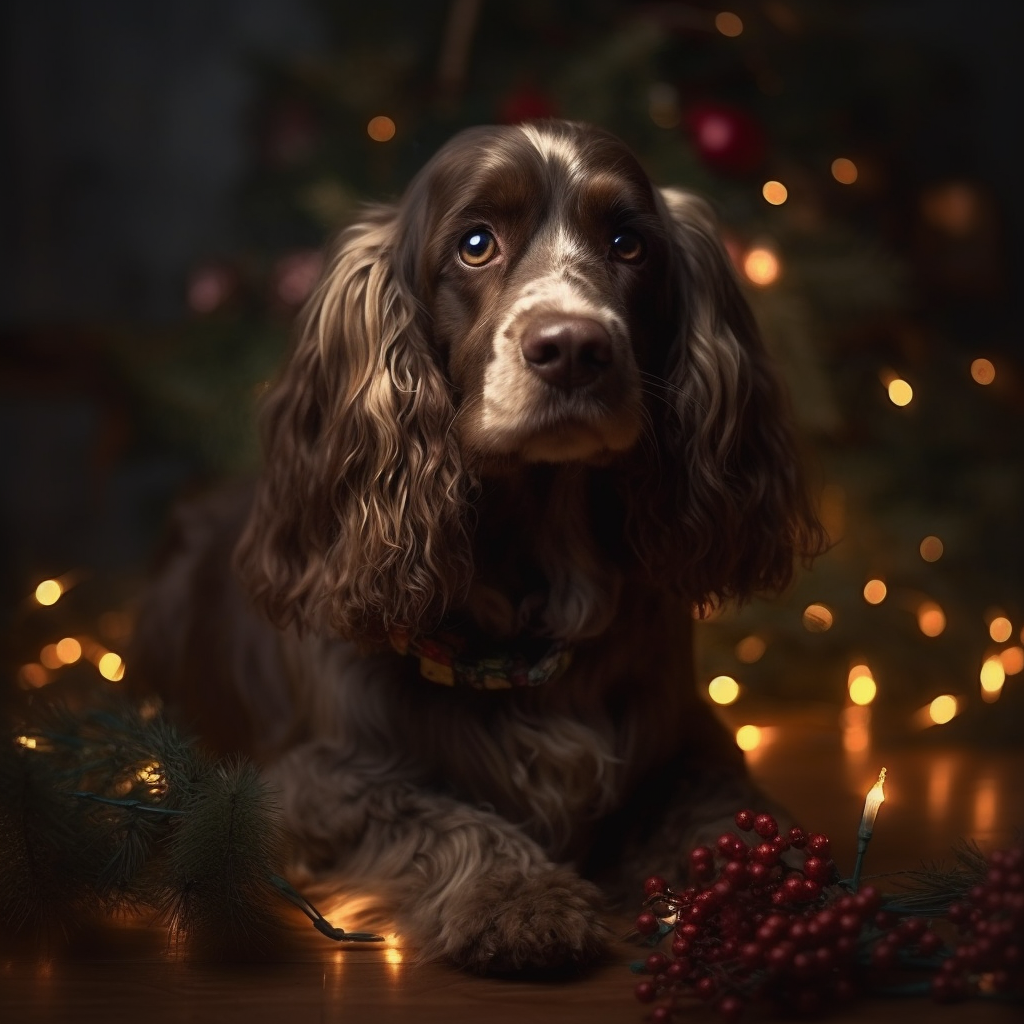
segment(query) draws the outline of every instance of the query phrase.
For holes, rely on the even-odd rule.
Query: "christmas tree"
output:
[[[385,0],[366,9],[324,2],[314,7],[322,42],[302,60],[253,62],[260,97],[251,113],[252,161],[236,200],[237,249],[198,261],[183,289],[189,317],[140,343],[136,331],[112,335],[103,344],[128,395],[139,434],[182,453],[207,477],[249,472],[257,462],[253,410],[286,345],[291,319],[317,280],[323,245],[363,201],[394,198],[441,142],[467,124],[558,116],[601,123],[631,144],[656,182],[692,188],[713,199],[730,252],[791,391],[794,412],[821,484],[822,512],[836,546],[781,600],[717,612],[701,630],[703,676],[716,699],[785,698],[888,707],[902,732],[963,712],[974,736],[1009,732],[1020,723],[1024,559],[1021,393],[1002,334],[998,210],[975,169],[949,158],[922,170],[910,142],[928,137],[917,113],[941,114],[948,64],[925,48],[909,50],[885,22],[885,5],[775,1],[724,12],[708,4],[557,3],[525,4]],[[123,650],[123,621],[108,618],[94,641],[96,604],[79,612],[37,609],[17,654],[22,688],[35,688],[65,671],[56,633],[77,630],[79,652],[102,668],[107,645]],[[917,715],[942,695],[933,716]]]

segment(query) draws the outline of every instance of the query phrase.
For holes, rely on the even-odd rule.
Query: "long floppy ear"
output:
[[[251,516],[237,549],[236,564],[254,599],[277,625],[332,631],[345,638],[381,639],[391,627],[430,628],[467,584],[472,559],[465,521],[467,483],[451,427],[454,414],[449,388],[427,340],[429,326],[396,271],[397,212],[380,206],[341,236],[336,255],[308,305],[292,354],[268,398],[264,413],[265,466]]]
[[[825,550],[827,539],[807,495],[781,389],[718,232],[716,221],[707,203],[692,195],[674,190],[661,191],[670,232],[680,327],[662,371],[665,402],[652,412],[659,421],[658,520],[651,531],[657,557],[650,564],[667,567],[673,586],[703,608],[728,598],[781,590],[790,582],[796,558],[808,560]]]

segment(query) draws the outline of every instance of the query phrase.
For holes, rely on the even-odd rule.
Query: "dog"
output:
[[[265,467],[254,489],[191,506],[180,513],[172,553],[140,616],[137,673],[216,749],[246,751],[265,767],[293,842],[294,868],[329,893],[373,895],[419,954],[482,973],[570,969],[596,961],[605,943],[604,909],[632,898],[650,873],[681,879],[693,844],[718,834],[739,806],[764,806],[731,737],[696,692],[691,632],[694,616],[724,601],[785,588],[797,560],[813,558],[826,543],[803,480],[779,385],[706,203],[682,191],[656,189],[623,142],[595,126],[549,121],[462,131],[436,154],[395,205],[373,207],[341,235],[263,410]]]

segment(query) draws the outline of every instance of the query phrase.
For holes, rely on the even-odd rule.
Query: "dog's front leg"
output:
[[[446,959],[459,967],[486,973],[532,970],[556,971],[585,966],[598,958],[604,945],[600,890],[567,868],[553,864],[538,845],[514,825],[493,813],[421,787],[395,773],[382,774],[380,767],[341,759],[328,744],[309,744],[291,752],[267,773],[278,791],[286,825],[298,845],[298,862],[314,874],[318,886],[350,894],[362,893],[380,900],[401,932],[423,959]]]

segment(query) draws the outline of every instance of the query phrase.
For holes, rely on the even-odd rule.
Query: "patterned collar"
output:
[[[390,643],[397,653],[418,658],[420,673],[425,679],[441,685],[489,690],[537,686],[553,682],[562,676],[571,663],[573,651],[567,641],[555,641],[540,637],[521,637],[512,642],[516,647],[508,649],[494,649],[494,640],[445,628],[426,636],[412,636],[407,630],[396,628],[389,633]]]

